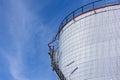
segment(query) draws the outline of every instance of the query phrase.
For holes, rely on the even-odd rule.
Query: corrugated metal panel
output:
[[[112,6],[96,10],[96,14],[95,15],[94,11],[89,12],[75,18],[75,22],[73,21],[70,22],[71,24],[64,27],[63,31],[60,36],[59,45],[59,53],[62,53],[58,55],[60,55],[59,66],[63,73],[67,78],[69,80],[120,80],[120,5],[115,5],[117,6]],[[90,15],[91,16],[83,17],[86,15]]]

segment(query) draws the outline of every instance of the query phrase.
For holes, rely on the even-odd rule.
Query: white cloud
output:
[[[8,4],[9,4],[7,8],[8,11],[9,9],[9,13],[6,13],[7,18],[6,21],[8,27],[9,25],[9,32],[13,41],[12,43],[13,43],[10,48],[11,49],[10,52],[9,52],[5,55],[8,61],[9,65],[9,69],[11,74],[14,79],[15,80],[31,80],[24,75],[23,74],[24,70],[24,66],[25,66],[23,63],[23,54],[24,54],[23,52],[24,44],[29,38],[28,30],[26,28],[26,23],[28,19],[27,13],[29,15],[27,11],[24,9],[26,9],[21,1],[22,0],[10,0]]]
[[[38,22],[39,21],[36,17],[36,16],[29,12],[31,11],[27,10],[25,5],[23,4],[22,0],[10,0],[10,1],[8,0],[9,6],[7,3],[8,7],[9,13],[5,14],[7,15],[6,20],[7,26],[9,26],[9,32],[13,41],[10,49],[12,49],[5,55],[8,61],[9,65],[9,69],[11,74],[14,79],[15,80],[31,80],[30,78],[26,77],[26,75],[24,73],[24,66],[25,68],[26,64],[24,64],[24,55],[27,54],[23,51],[25,50],[24,47],[26,43],[27,45],[27,41],[29,41],[33,36],[34,38],[35,34],[39,34],[39,36],[42,40],[42,42],[40,42],[46,44],[48,40],[48,36],[50,29],[47,28],[40,24],[42,23]],[[45,78],[44,76],[44,80],[48,80],[49,79],[45,79],[46,77]],[[37,22],[33,21],[36,20]]]
[[[22,69],[24,65],[22,62],[22,58],[18,56],[22,56],[21,55],[17,56],[19,55],[12,57],[14,56],[7,55],[9,56],[6,56],[9,62],[9,66],[10,72],[12,76],[14,79],[15,80],[31,80],[27,78],[22,74],[23,69]]]

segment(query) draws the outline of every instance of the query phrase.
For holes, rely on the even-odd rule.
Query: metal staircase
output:
[[[57,74],[60,80],[66,80],[65,76],[64,75],[60,69],[58,64],[55,58],[55,52],[54,47],[49,46],[49,54],[51,58],[51,67],[53,68],[53,72],[54,70]]]

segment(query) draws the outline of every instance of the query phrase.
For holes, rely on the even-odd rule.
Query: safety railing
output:
[[[120,4],[120,0],[96,0],[98,1],[94,1],[82,6],[77,9],[73,11],[64,18],[60,25],[57,33],[54,38],[53,38],[51,42],[50,41],[48,45],[50,48],[50,44],[51,44],[57,40],[58,38],[59,40],[59,36],[61,31],[67,23],[68,23],[72,20],[73,20],[78,16],[85,13],[90,11],[93,10],[97,9],[98,8],[112,5]]]
[[[85,13],[90,11],[95,10],[98,8],[105,7],[109,6],[114,5],[120,4],[120,0],[96,0],[98,1],[94,1],[82,6],[77,9],[73,11],[64,18],[59,27],[57,34],[56,34],[54,38],[53,36],[53,40],[52,38],[51,42],[48,43],[49,49],[51,47],[51,43],[52,45],[57,39],[58,41],[59,37],[61,31],[67,23],[68,23],[72,20],[73,20],[78,16]]]
[[[55,60],[56,56],[55,58],[55,54],[56,48],[52,45],[50,44],[54,43],[57,39],[58,40],[61,30],[65,27],[64,26],[72,20],[73,20],[78,16],[85,13],[90,11],[95,10],[98,8],[105,7],[109,6],[114,5],[120,4],[120,0],[99,0],[92,2],[80,7],[77,9],[73,11],[64,18],[59,27],[59,29],[56,35],[52,40],[52,41],[48,43],[49,50],[49,54],[51,58],[51,63],[53,68],[60,78],[60,80],[66,80],[65,76],[64,75],[60,69],[59,70],[59,66]]]
[[[78,16],[84,13],[98,8],[111,5],[116,4],[120,4],[120,0],[99,0],[92,2],[82,6],[77,9],[73,11],[64,18],[59,27],[58,34],[57,32],[56,37],[60,35],[59,34],[65,25],[72,20],[73,20]]]

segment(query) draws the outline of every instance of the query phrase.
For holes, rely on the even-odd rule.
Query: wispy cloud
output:
[[[36,15],[32,14],[26,7],[22,1],[23,0],[8,0],[7,5],[6,3],[7,7],[7,12],[10,11],[8,12],[10,13],[6,13],[6,25],[10,27],[8,29],[11,38],[12,40],[12,45],[10,47],[11,50],[5,54],[6,58],[8,61],[9,65],[9,69],[11,74],[14,79],[15,80],[32,80],[34,79],[32,79],[27,76],[26,76],[24,71],[26,66],[28,65],[24,63],[25,61],[24,62],[25,58],[26,53],[27,54],[25,50],[26,48],[27,43],[28,45],[33,46],[29,44],[31,40],[31,44],[35,44],[33,43],[32,42],[32,41],[37,34],[37,38],[35,38],[40,40],[40,44],[46,44],[44,45],[47,46],[46,43],[48,42],[49,36],[48,36],[50,33],[50,29],[47,28],[49,27],[44,27],[44,23],[43,25],[40,21],[41,20],[37,18]],[[43,76],[40,78],[44,78],[45,80],[49,80],[48,79],[49,78],[50,80],[50,75],[49,77]],[[32,51],[33,49],[33,52],[30,52],[34,54],[34,50],[37,50],[32,47],[32,50],[29,51]],[[34,80],[39,80],[37,79]],[[41,79],[40,80],[43,80],[43,79]],[[41,46],[43,45],[39,45]],[[29,53],[28,55],[30,55]],[[45,78],[48,78],[47,79],[46,79]]]
[[[24,45],[29,38],[29,29],[27,29],[28,25],[26,24],[29,19],[28,16],[30,16],[29,12],[27,11],[25,6],[24,5],[21,1],[22,0],[11,0],[7,3],[9,4],[7,8],[8,11],[9,9],[9,13],[6,14],[7,18],[6,16],[7,20],[6,18],[7,21],[6,22],[7,26],[9,26],[9,32],[13,42],[12,42],[13,44],[11,46],[11,51],[6,55],[5,55],[8,60],[9,64],[9,69],[11,74],[14,79],[15,80],[31,80],[28,78],[24,75],[23,76],[24,68],[25,64],[23,62],[23,58],[24,50],[23,52]]]
[[[9,56],[6,56],[9,61],[9,66],[10,72],[12,76],[14,79],[15,80],[31,80],[27,78],[21,73],[24,72],[22,68],[23,68],[24,65],[22,61],[22,58],[18,57],[18,55],[13,57],[14,56],[7,55]],[[21,56],[20,54],[19,56]]]
[[[30,80],[30,79],[24,76],[22,72],[23,72],[23,69],[25,65],[23,63],[23,58],[22,60],[23,55],[22,48],[23,50],[23,45],[26,41],[26,39],[27,39],[29,35],[28,34],[28,30],[26,28],[26,23],[25,25],[28,15],[27,17],[27,13],[29,16],[28,12],[26,12],[24,4],[20,1],[22,0],[10,0],[9,3],[9,7],[6,9],[10,12],[8,13],[7,14],[7,22],[5,23],[9,24],[6,26],[9,26],[9,32],[11,36],[12,40],[12,44],[13,43],[11,46],[13,50],[9,52],[10,53],[6,55],[7,60],[8,58],[9,65],[9,69],[11,74],[14,79],[15,80]]]

